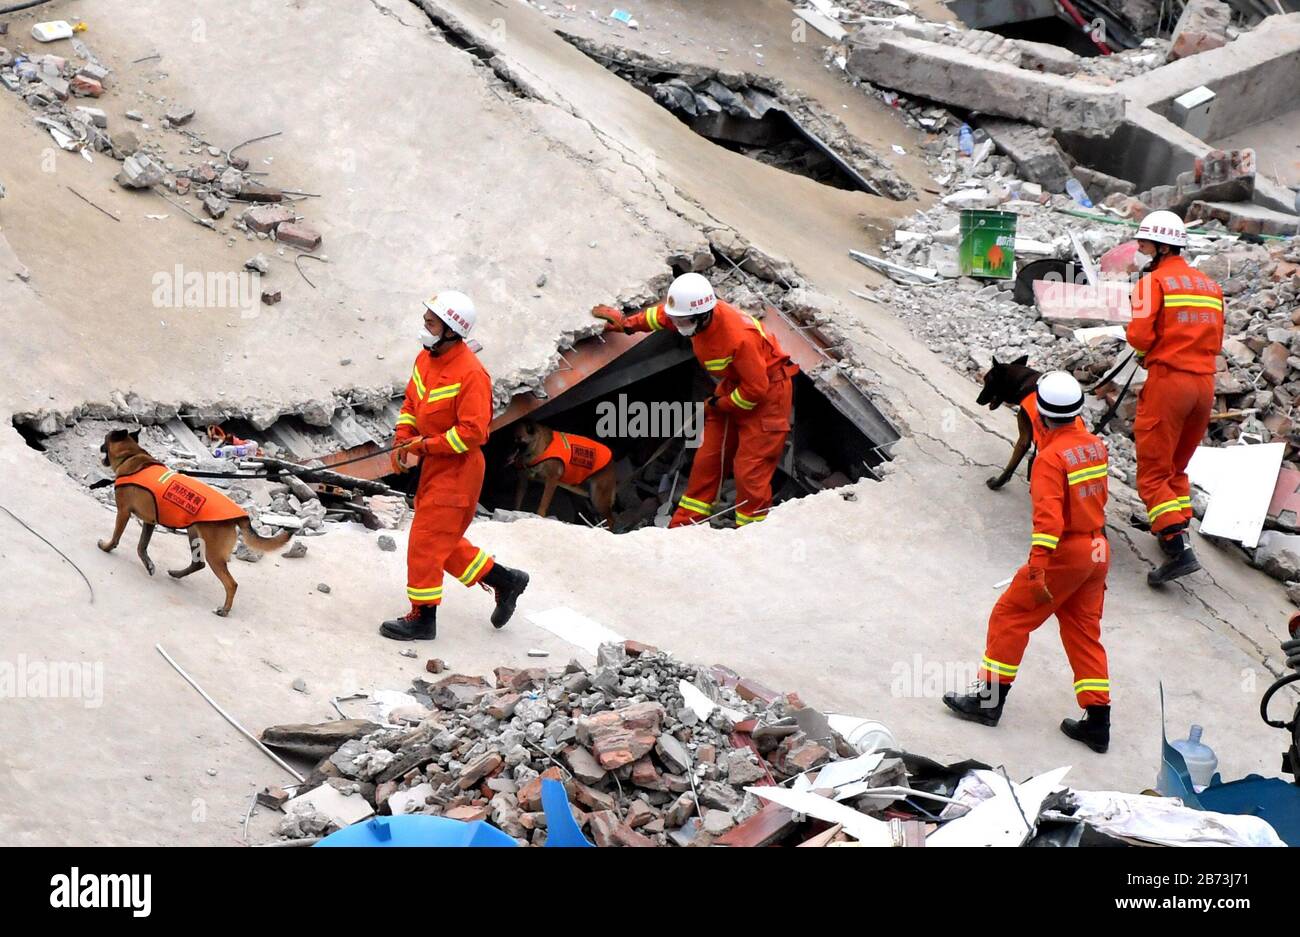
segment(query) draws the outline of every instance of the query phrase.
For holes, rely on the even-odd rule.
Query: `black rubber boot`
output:
[[[1104,753],[1108,750],[1110,727],[1110,705],[1088,705],[1084,719],[1064,719],[1060,725],[1061,731],[1070,738],[1083,743],[1095,752]]]
[[[437,605],[421,605],[415,606],[405,616],[383,622],[380,628],[380,634],[387,638],[404,641],[417,640],[432,640],[436,638],[436,625]]]
[[[494,628],[501,629],[510,619],[514,613],[517,601],[529,584],[529,577],[526,572],[509,568],[497,563],[480,581],[494,591],[496,604],[490,620]]]
[[[964,694],[953,692],[944,693],[943,700],[944,704],[961,718],[988,726],[996,726],[1000,719],[1005,701],[1011,687],[1011,683],[987,684],[981,681],[975,684],[970,691]]]
[[[1149,573],[1147,579],[1149,585],[1155,587],[1201,569],[1200,565],[1191,547],[1185,528],[1176,531],[1172,530],[1160,536],[1159,544],[1168,559],[1161,567]]]

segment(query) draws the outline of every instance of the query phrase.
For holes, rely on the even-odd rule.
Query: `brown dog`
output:
[[[116,477],[115,490],[117,515],[111,540],[98,542],[99,549],[109,552],[116,548],[131,516],[138,518],[143,527],[136,551],[149,574],[154,575],[155,567],[146,552],[155,527],[159,524],[188,531],[192,562],[184,569],[167,571],[172,578],[180,579],[200,570],[209,563],[225,590],[225,603],[214,612],[223,617],[229,614],[238,585],[229,572],[228,560],[236,544],[238,529],[249,548],[264,552],[282,547],[291,537],[289,530],[271,538],[263,538],[254,532],[246,512],[224,495],[210,487],[166,468],[138,444],[139,431],[114,430],[107,434],[101,448],[103,464],[112,468]]]
[[[982,389],[976,401],[977,405],[986,405],[993,411],[1004,405],[1017,406],[1018,438],[1014,445],[1010,459],[1001,474],[985,480],[989,489],[998,490],[1008,482],[1033,444],[1033,428],[1030,416],[1020,405],[1021,401],[1033,391],[1042,372],[1027,366],[1028,355],[1011,362],[1001,363],[994,359],[992,366],[984,377]],[[1032,472],[1033,459],[1031,455],[1030,468]]]
[[[614,530],[613,508],[617,483],[614,460],[608,447],[594,440],[568,433],[558,433],[550,428],[534,422],[521,421],[514,430],[516,446],[511,460],[519,472],[515,510],[521,509],[529,480],[542,481],[544,489],[537,511],[539,516],[546,517],[556,490],[561,485],[576,493],[583,493],[584,488],[595,509],[604,520],[607,529]]]

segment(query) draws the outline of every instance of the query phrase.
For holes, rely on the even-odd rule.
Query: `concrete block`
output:
[[[76,113],[85,117],[95,126],[101,128],[105,128],[108,122],[106,112],[98,108],[83,106],[76,107]]]
[[[1232,10],[1228,3],[1217,0],[1188,0],[1174,31],[1169,59],[1173,61],[1226,45],[1228,41],[1227,30],[1230,24]]]
[[[1047,130],[1022,122],[996,118],[980,118],[977,123],[992,139],[999,150],[1014,161],[1023,179],[1041,185],[1049,192],[1058,193],[1063,191],[1071,170],[1064,153]]]
[[[1281,212],[1249,202],[1210,202],[1197,200],[1193,202],[1187,212],[1187,221],[1202,219],[1218,221],[1234,233],[1251,234],[1292,235],[1300,234],[1300,216]]]
[[[1080,165],[1074,167],[1074,175],[1084,186],[1094,203],[1099,203],[1111,195],[1130,196],[1134,194],[1136,186],[1131,182]]]
[[[144,153],[137,153],[126,157],[116,180],[126,188],[149,188],[161,182],[165,175],[163,168]]]
[[[1020,66],[1026,69],[1060,75],[1073,75],[1078,72],[1081,66],[1081,58],[1068,50],[1055,45],[1027,40],[1013,40],[1020,52]]]
[[[1101,135],[1113,131],[1125,117],[1125,98],[1121,91],[1071,81],[1061,76],[1031,71],[985,58],[958,48],[867,28],[855,34],[856,44],[846,66],[852,75],[881,86],[963,108],[1023,120],[1046,127],[1063,129],[1087,135]]]
[[[194,108],[182,105],[173,105],[164,114],[165,119],[173,126],[182,126],[190,122],[196,114]]]

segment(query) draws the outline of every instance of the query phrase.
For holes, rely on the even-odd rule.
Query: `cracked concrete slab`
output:
[[[0,223],[17,256],[0,245],[0,263],[25,263],[34,269],[31,285],[0,276],[0,325],[18,328],[14,371],[0,378],[0,410],[51,392],[64,400],[86,400],[125,385],[186,393],[198,382],[226,392],[317,393],[341,380],[336,356],[386,354],[367,368],[371,379],[399,380],[414,352],[403,304],[415,303],[429,273],[471,275],[482,252],[498,264],[563,258],[564,279],[536,311],[516,295],[509,314],[484,327],[493,366],[554,353],[554,335],[583,323],[591,303],[643,289],[664,272],[664,255],[693,241],[700,227],[730,226],[843,305],[828,311],[911,433],[884,481],[781,505],[762,527],[739,531],[645,529],[625,536],[529,518],[513,524],[476,523],[470,536],[505,562],[527,568],[534,578],[515,622],[499,633],[488,625],[489,596],[452,586],[435,642],[410,661],[374,633],[377,622],[401,608],[403,532],[396,553],[381,552],[373,534],[348,526],[312,540],[310,555],[235,569],[241,587],[233,618],[212,615],[216,583],[203,573],[182,582],[150,580],[127,549],[106,556],[95,548],[112,515],[14,433],[0,433],[0,498],[83,569],[96,590],[93,605],[76,573],[45,545],[0,513],[7,576],[0,580],[0,602],[17,611],[0,636],[0,656],[102,664],[103,694],[100,705],[55,698],[5,700],[6,728],[21,744],[0,747],[0,838],[9,843],[235,843],[253,789],[288,779],[238,736],[153,651],[157,642],[253,731],[272,723],[319,721],[332,716],[329,697],[352,689],[401,689],[436,655],[460,672],[525,665],[529,648],[549,650],[555,660],[577,652],[530,622],[528,614],[563,606],[689,660],[722,663],[769,686],[798,691],[813,706],[882,719],[905,746],[941,760],[976,756],[1020,777],[1072,763],[1071,782],[1082,787],[1141,790],[1151,785],[1159,761],[1157,683],[1163,679],[1173,734],[1197,720],[1219,755],[1224,777],[1275,773],[1281,741],[1257,719],[1289,605],[1278,585],[1228,555],[1202,550],[1206,571],[1176,589],[1153,592],[1143,582],[1157,549],[1138,535],[1116,530],[1105,629],[1116,691],[1115,739],[1104,757],[1080,749],[1056,731],[1056,721],[1075,710],[1065,658],[1050,625],[1034,637],[1015,699],[997,729],[972,726],[947,715],[937,697],[979,654],[994,586],[1024,561],[1030,520],[1024,482],[989,493],[982,480],[1001,465],[1014,438],[1014,417],[975,408],[976,388],[929,353],[887,309],[851,297],[873,277],[845,255],[897,209],[862,194],[833,191],[740,157],[728,157],[561,39],[524,5],[486,5],[507,27],[499,40],[501,63],[541,97],[496,97],[492,76],[465,54],[379,13],[371,2],[263,0],[212,14],[216,27],[263,51],[233,49],[240,65],[193,123],[228,143],[285,123],[295,129],[275,154],[276,170],[310,188],[316,182],[330,204],[314,207],[332,260],[325,297],[286,290],[303,323],[191,324],[173,344],[116,293],[130,286],[122,271],[148,270],[175,253],[201,261],[225,244],[206,231],[144,225],[90,235],[67,227],[74,219],[54,197],[63,177],[41,183],[26,161],[41,144],[1,96],[0,119],[19,128],[17,149],[0,152],[10,198],[0,205]],[[130,32],[144,18],[177,16],[164,3],[110,3],[123,28],[100,52],[140,57],[147,42],[176,59],[154,88],[185,96],[212,81],[199,51],[170,48],[167,31]],[[294,54],[346,63],[330,93],[348,102],[340,116],[317,88],[302,88],[308,106],[267,99],[259,56],[292,88]],[[97,303],[78,320],[77,290],[53,276],[67,239],[97,259],[109,284],[86,286]],[[360,86],[360,48],[406,79],[412,68],[428,94],[376,98],[373,83]],[[464,134],[467,117],[480,116],[465,154],[431,145],[402,121]],[[384,169],[363,182],[328,164],[335,146],[350,145]],[[14,208],[14,179],[49,186],[48,219],[31,203]],[[338,311],[358,295],[377,296],[366,323],[337,324]],[[436,4],[483,32],[492,26],[478,2]],[[519,147],[556,187],[538,194],[515,166]],[[154,560],[174,565],[186,554],[183,538],[158,535]],[[604,569],[629,571],[611,588],[586,572],[595,553]],[[364,243],[388,222],[401,234],[386,249]],[[255,816],[252,838],[266,838],[271,817]],[[1117,487],[1113,523],[1125,515]],[[419,22],[405,7],[395,12],[409,24]]]

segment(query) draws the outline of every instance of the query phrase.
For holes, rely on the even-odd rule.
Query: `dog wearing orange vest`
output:
[[[617,485],[616,472],[611,450],[602,443],[570,433],[559,433],[546,426],[530,421],[521,421],[514,431],[515,447],[511,460],[520,474],[516,495],[516,510],[521,510],[529,480],[540,481],[544,487],[537,511],[539,516],[547,517],[556,489],[562,484],[574,488],[585,487],[595,509],[604,520],[607,529],[614,530],[613,507]]]
[[[109,432],[100,448],[104,464],[115,472],[116,520],[112,538],[96,545],[107,553],[116,548],[132,515],[143,524],[136,552],[151,577],[156,568],[146,552],[156,525],[187,530],[192,561],[187,568],[167,571],[170,576],[179,580],[209,565],[225,589],[225,604],[213,611],[219,616],[228,616],[238,585],[228,570],[228,560],[236,545],[238,531],[249,548],[262,552],[280,548],[292,537],[289,530],[268,539],[255,533],[246,512],[218,490],[167,468],[138,444],[139,431],[116,430]]]

